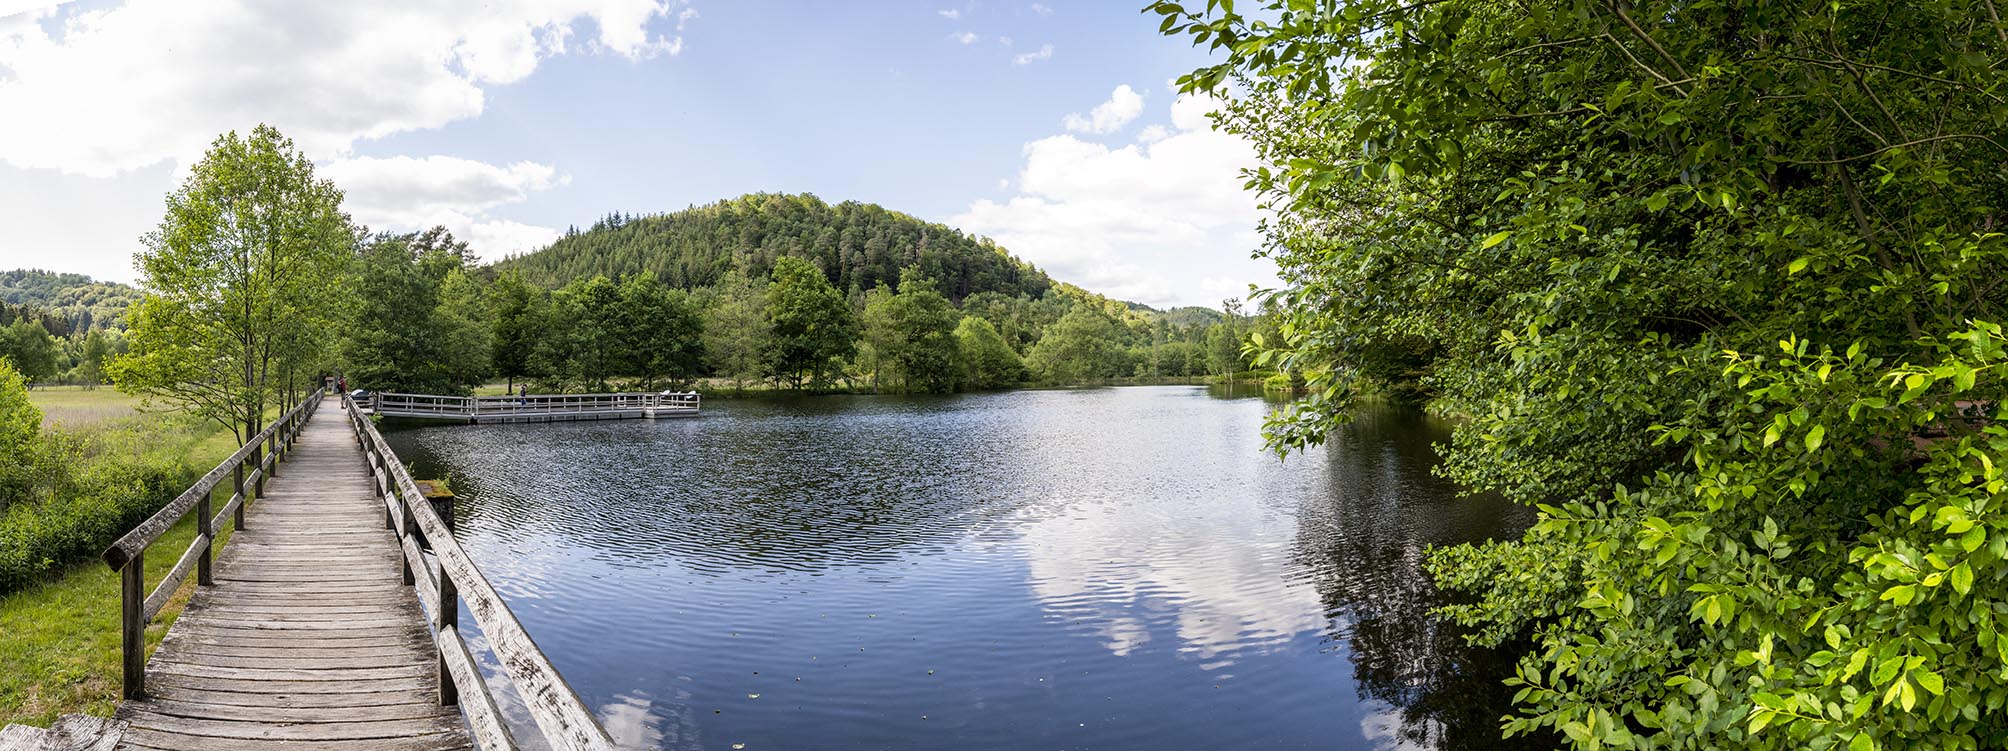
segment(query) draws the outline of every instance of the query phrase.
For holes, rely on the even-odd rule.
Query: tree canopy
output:
[[[343,194],[331,182],[314,177],[313,163],[275,129],[261,124],[246,138],[232,132],[218,138],[178,189],[168,195],[166,213],[159,227],[145,237],[146,249],[137,255],[145,295],[131,312],[131,352],[113,360],[107,368],[121,390],[165,400],[222,423],[246,439],[262,426],[266,404],[295,395],[326,362],[331,337],[318,336],[337,317],[346,267],[354,256],[355,232],[340,206]]]
[[[1220,50],[1222,60],[1181,80],[1186,90],[1228,96],[1219,124],[1252,140],[1264,163],[1249,178],[1279,212],[1264,228],[1283,275],[1281,336],[1257,342],[1258,361],[1305,374],[1315,391],[1270,424],[1277,447],[1313,445],[1344,419],[1348,399],[1373,380],[1417,382],[1440,410],[1469,416],[1448,448],[1446,472],[1465,483],[1541,506],[1542,519],[1522,540],[1439,552],[1433,562],[1441,581],[1478,597],[1449,612],[1490,642],[1527,641],[1509,733],[1555,732],[1578,748],[1992,748],[2007,745],[2008,514],[2002,512],[2008,429],[1998,423],[2008,188],[2007,30],[1990,0],[1940,3],[1282,2],[1245,16],[1223,1],[1198,10],[1156,2],[1166,30]]]

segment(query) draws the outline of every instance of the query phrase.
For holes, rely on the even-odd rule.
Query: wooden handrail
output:
[[[317,389],[254,436],[179,496],[112,544],[101,556],[109,567],[121,573],[121,600],[123,696],[128,699],[144,699],[144,630],[193,571],[200,587],[212,584],[210,571],[218,528],[234,514],[238,530],[245,528],[242,512],[246,498],[261,494],[263,479],[279,471],[279,460],[289,451],[301,428],[317,408],[325,389]],[[148,547],[192,510],[197,518],[197,536],[150,595],[144,592],[144,555]],[[225,476],[234,474],[234,494],[221,513],[210,516],[210,495]],[[240,473],[248,461],[252,469],[248,475]]]
[[[482,749],[514,749],[515,743],[481,674],[474,666],[458,626],[459,607],[463,598],[508,678],[517,689],[547,745],[560,751],[600,751],[615,748],[610,736],[521,625],[469,555],[454,538],[449,524],[439,517],[372,422],[346,394],[342,401],[352,429],[362,446],[373,486],[386,505],[386,527],[398,536],[405,558],[405,583],[415,586],[430,611],[440,669],[440,704],[460,706],[474,738]],[[421,538],[430,546],[433,564],[429,564],[417,541]],[[461,701],[461,695],[471,693],[473,701]]]
[[[447,396],[386,392],[373,395],[371,405],[377,413],[389,416],[430,417],[474,420],[482,417],[579,412],[632,411],[667,409],[697,411],[701,406],[701,396],[695,392],[627,392],[592,394],[559,394],[484,396]]]

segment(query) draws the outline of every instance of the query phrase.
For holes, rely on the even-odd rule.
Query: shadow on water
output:
[[[1447,427],[1416,412],[1373,406],[1323,448],[1282,461],[1263,449],[1259,425],[1270,404],[1258,388],[1137,387],[921,397],[844,396],[717,401],[697,420],[392,429],[387,437],[421,477],[450,475],[461,498],[458,534],[581,695],[632,742],[674,748],[1136,748],[1471,749],[1520,747],[1496,740],[1511,658],[1470,647],[1430,613],[1443,599],[1419,569],[1427,546],[1517,535],[1531,515],[1494,497],[1468,498],[1429,471]]]

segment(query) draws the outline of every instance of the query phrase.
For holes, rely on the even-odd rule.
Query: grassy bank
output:
[[[120,683],[119,575],[98,561],[86,557],[37,576],[23,587],[0,597],[0,724],[17,723],[45,726],[60,714],[78,712],[106,715],[116,705]],[[82,479],[72,490],[99,492],[124,480],[120,467],[140,463],[169,463],[182,467],[173,478],[183,486],[236,450],[232,434],[178,414],[139,414],[136,400],[110,389],[38,388],[29,397],[45,414],[45,423],[58,440],[75,441],[81,448],[69,469]],[[128,526],[126,516],[144,517],[150,509],[77,507],[102,501],[98,498],[67,498],[18,504],[6,512],[39,524],[62,525],[84,515],[116,513],[119,519],[97,525]],[[155,543],[146,559],[148,585],[159,582],[194,537],[192,518],[173,528]],[[149,645],[156,644],[186,600],[187,585],[149,630]],[[83,549],[102,545],[92,538]]]

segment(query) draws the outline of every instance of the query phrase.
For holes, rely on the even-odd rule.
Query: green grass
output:
[[[117,704],[122,680],[120,642],[120,575],[97,560],[78,562],[60,576],[0,598],[0,725],[16,723],[47,727],[58,715],[81,712],[108,717]],[[136,421],[161,435],[159,440],[184,444],[191,464],[203,472],[229,456],[238,447],[232,433],[173,414],[138,415],[137,400],[107,389],[37,389],[31,397],[47,411],[52,404],[65,413],[62,430],[101,429]],[[145,558],[147,592],[157,585],[196,536],[192,513],[154,542]],[[147,630],[149,650],[157,644],[185,603],[194,583],[193,575]],[[218,507],[229,499],[230,489],[220,488],[211,501]],[[216,550],[229,538],[225,531]]]
[[[45,386],[29,391],[30,401],[43,412],[43,428],[59,427],[70,429],[86,428],[109,422],[140,416],[141,400],[108,387],[89,388],[77,386]]]

